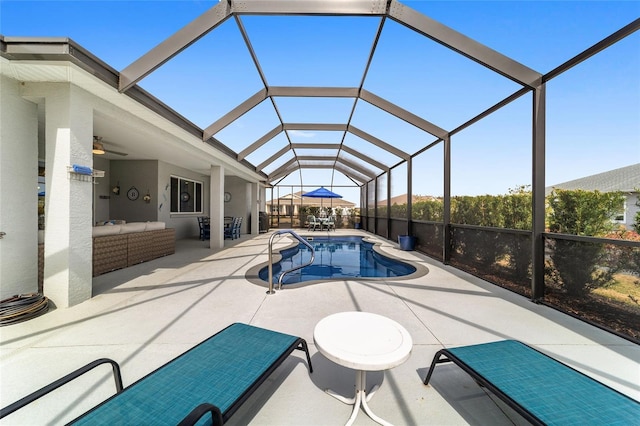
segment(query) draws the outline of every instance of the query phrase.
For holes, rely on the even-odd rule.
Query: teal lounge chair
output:
[[[306,341],[301,338],[241,323],[234,323],[126,388],[122,388],[119,365],[112,360],[100,359],[78,370],[0,410],[0,419],[8,415],[98,366],[105,363],[111,363],[116,384],[116,394],[72,422],[79,425],[114,424],[132,425],[193,424],[201,420],[214,425],[220,425],[227,421],[236,411],[285,359],[296,349],[305,351],[309,370],[313,371]]]
[[[523,343],[511,339],[497,342],[439,350],[434,358],[424,382],[427,385],[437,364],[445,362],[453,362],[474,378],[481,386],[485,387],[519,413],[528,421],[535,425],[625,425],[640,425],[640,403]]]

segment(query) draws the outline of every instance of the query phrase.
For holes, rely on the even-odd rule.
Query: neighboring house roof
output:
[[[392,197],[390,200],[391,205],[397,204],[398,205],[402,205],[407,203],[407,197],[408,199],[407,193]],[[427,201],[436,200],[439,198],[434,196],[426,195],[412,195],[412,204],[422,201]],[[380,200],[378,204],[382,204],[386,203],[386,200]]]
[[[631,193],[640,191],[640,163],[632,165],[588,176],[547,187],[545,191],[547,195],[554,189],[574,190],[578,189],[594,191],[595,190],[602,192],[610,192],[619,191]]]

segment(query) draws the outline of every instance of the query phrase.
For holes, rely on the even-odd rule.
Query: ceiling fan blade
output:
[[[94,139],[93,143],[94,147],[94,154],[108,153],[121,156],[127,156],[128,154],[123,152],[115,151],[104,147],[104,142],[108,143],[107,144],[111,143],[107,141],[103,141],[103,138],[100,136],[95,136],[94,134]],[[99,149],[104,152],[97,152],[96,149]]]
[[[108,153],[122,156],[126,156],[129,154],[123,152],[115,151],[105,148],[105,152]]]

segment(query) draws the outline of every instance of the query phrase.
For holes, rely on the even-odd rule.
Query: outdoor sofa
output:
[[[171,228],[166,228],[164,222],[139,222],[123,223],[109,223],[93,227],[93,254],[92,258],[93,268],[93,277],[115,270],[120,269],[175,253],[175,230]]]
[[[92,260],[93,277],[115,270],[120,269],[175,253],[175,230],[171,228],[166,228],[164,222],[133,222],[129,223],[120,220],[103,222],[92,228],[93,247]],[[40,229],[38,237],[39,241],[38,248],[38,279],[39,291],[42,293],[44,273],[44,231]]]

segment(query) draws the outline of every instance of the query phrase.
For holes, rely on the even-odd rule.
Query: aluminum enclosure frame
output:
[[[222,153],[259,173],[281,156],[293,150],[293,158],[264,178],[267,186],[298,170],[306,168],[326,168],[341,172],[360,186],[365,209],[371,197],[375,207],[378,203],[377,183],[386,172],[386,194],[390,194],[390,170],[406,160],[410,176],[412,158],[416,155],[442,142],[444,149],[444,246],[443,261],[447,263],[450,238],[451,156],[452,136],[526,94],[532,93],[531,131],[533,212],[532,240],[533,264],[532,280],[533,300],[543,297],[545,152],[546,82],[640,29],[640,19],[636,20],[548,73],[543,75],[393,0],[317,0],[303,1],[279,0],[271,1],[249,0],[245,1],[223,0],[215,6],[123,70],[118,74],[81,49],[70,49],[76,45],[66,38],[50,45],[42,40],[36,49],[31,49],[26,40],[15,42],[10,38],[0,39],[1,55],[12,60],[49,59],[57,58],[75,63],[117,88],[123,93],[156,111],[163,117],[218,148]],[[364,89],[363,85],[383,26],[387,18],[448,48],[521,86],[517,91],[454,129],[444,129]],[[365,16],[379,18],[380,22],[359,87],[303,87],[269,86],[241,20],[242,15],[346,16]],[[136,83],[232,17],[237,24],[264,85],[262,89],[202,130],[140,88]],[[356,104],[361,101],[368,103],[436,138],[416,153],[409,153],[354,126],[351,121]],[[278,97],[307,97],[352,98],[354,102],[351,116],[346,123],[286,123],[280,116],[276,105]],[[272,103],[280,122],[275,128],[237,153],[215,139],[215,134],[266,100]],[[291,141],[289,130],[327,130],[344,132],[340,144],[302,144]],[[344,143],[346,134],[352,134],[378,148],[385,150],[400,160],[399,164],[385,164]],[[254,168],[245,158],[281,133],[285,133],[289,144]],[[336,157],[298,155],[296,149],[334,149],[339,146]],[[377,175],[358,164],[340,156],[344,152],[382,171]],[[375,208],[365,214],[374,219],[374,233],[377,217]],[[411,230],[410,215],[407,227]],[[408,191],[412,193],[409,180]]]
[[[288,130],[328,130],[344,132],[334,163],[351,167],[339,158],[342,149],[354,156],[353,151],[343,143],[348,132],[406,161],[412,156],[387,142],[354,127],[350,121],[358,101],[364,101],[392,115],[441,140],[450,136],[448,131],[362,88],[384,24],[387,18],[444,46],[521,85],[525,91],[535,88],[542,79],[541,74],[433,20],[395,0],[313,0],[303,1],[280,0],[266,2],[258,0],[224,0],[178,31],[120,72],[119,90],[125,92],[150,73],[231,18],[235,20],[264,87],[203,130],[203,141],[215,140],[215,135],[223,129],[266,100],[270,100],[281,124],[237,153],[236,158],[240,162],[283,132],[299,168],[303,168]],[[303,87],[269,86],[241,19],[242,15],[279,16],[365,16],[381,19],[369,54],[359,87]],[[306,97],[353,98],[354,102],[350,118],[346,124],[285,123],[280,116],[276,102],[277,97]],[[282,167],[267,177],[267,185],[282,177],[283,170],[293,173],[296,167]],[[288,151],[280,149],[279,156],[273,155],[255,168],[260,171],[274,160]],[[375,161],[377,169],[387,170],[394,165]],[[370,161],[359,156],[359,160]]]

